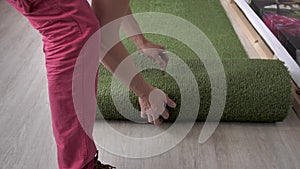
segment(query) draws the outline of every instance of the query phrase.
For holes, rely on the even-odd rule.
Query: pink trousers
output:
[[[43,35],[44,51],[46,58],[46,63],[50,104],[51,108],[52,123],[53,131],[57,146],[58,165],[60,169],[80,169],[84,168],[89,169],[93,168],[94,161],[93,159],[97,151],[94,142],[85,132],[81,126],[76,115],[72,98],[72,79],[75,63],[80,51],[84,44],[91,35],[98,30],[99,26],[98,21],[91,8],[86,0],[7,0],[14,8],[25,16],[29,20],[33,27],[39,31]]]

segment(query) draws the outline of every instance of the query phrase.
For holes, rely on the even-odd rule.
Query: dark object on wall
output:
[[[300,67],[300,63],[297,59],[297,53],[300,49],[300,2],[293,0],[252,0],[250,5],[254,11],[258,14],[273,33],[296,61]]]
[[[250,5],[253,10],[254,10],[262,19],[265,13],[273,14],[277,14],[283,16],[285,16],[291,18],[295,18],[300,19],[300,2],[296,0],[250,0]]]

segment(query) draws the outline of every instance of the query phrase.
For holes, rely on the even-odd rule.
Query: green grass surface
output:
[[[266,60],[249,60],[230,23],[219,1],[217,0],[187,0],[183,1],[175,0],[132,0],[131,5],[134,12],[160,12],[169,13],[183,18],[193,23],[203,31],[214,45],[222,60],[226,74],[227,88],[226,106],[222,117],[222,121],[228,121],[271,122],[283,120],[286,116],[290,107],[291,101],[290,89],[291,87],[288,71],[280,61]],[[183,112],[183,118],[187,120],[194,114],[197,114],[197,120],[201,121],[205,120],[211,103],[211,90],[208,75],[202,63],[192,51],[182,43],[171,38],[159,35],[147,34],[147,38],[155,42],[163,45],[170,51],[181,57],[190,67],[199,85],[199,92],[201,99],[199,112]],[[114,105],[110,94],[111,88],[110,84],[112,76],[101,65],[99,76],[98,105],[105,119],[124,120],[125,118],[119,114]],[[169,121],[175,121],[180,108],[180,94],[178,86],[172,77],[157,70],[147,70],[142,72],[144,76],[152,85],[165,91],[178,105],[176,109],[170,110],[171,115]],[[136,50],[134,45],[127,38],[124,43],[130,52],[134,52]],[[124,110],[131,119],[140,120],[139,114]],[[137,98],[130,91],[130,98],[133,105],[138,108]],[[96,119],[101,119],[98,113]]]

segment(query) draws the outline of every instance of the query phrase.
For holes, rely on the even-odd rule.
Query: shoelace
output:
[[[99,161],[98,160],[98,150],[96,154],[96,155],[94,159],[95,159],[95,164],[94,169],[115,169],[117,168],[112,166],[107,164],[103,164]]]

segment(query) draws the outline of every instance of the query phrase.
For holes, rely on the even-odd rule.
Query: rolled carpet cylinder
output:
[[[223,59],[222,61],[226,77],[226,89],[227,93],[225,103],[225,107],[222,116],[221,121],[250,122],[272,122],[281,121],[287,116],[291,103],[291,81],[288,71],[281,61],[275,60],[256,60],[243,58],[237,59]],[[115,86],[111,89],[112,76],[102,65],[99,72],[98,97],[98,105],[100,112],[97,113],[96,119],[119,120],[141,120],[140,115],[137,110],[133,111],[129,107],[123,106],[121,115],[116,108],[112,99],[111,90],[120,90],[120,88]],[[192,112],[191,111],[183,112],[180,120],[192,120],[195,115],[198,121],[202,121],[206,120],[211,104],[211,83],[207,72],[202,61],[195,59],[190,59],[185,61],[195,77],[198,84],[199,93],[200,97],[199,110]],[[179,87],[174,79],[168,74],[163,74],[160,70],[152,69],[142,71],[143,75],[149,83],[158,88],[162,89],[172,99],[177,103],[176,109],[169,109],[170,117],[167,121],[174,122],[178,114],[181,106],[181,97]],[[137,98],[131,90],[129,93],[130,101],[135,108],[139,109]],[[169,65],[175,72],[181,68],[180,65]],[[217,68],[213,74],[217,75],[223,72]],[[124,97],[121,91],[120,95],[115,95],[115,97]],[[189,90],[188,83],[184,90]],[[185,74],[181,74],[180,76],[185,77]],[[187,99],[193,99],[192,97]]]

